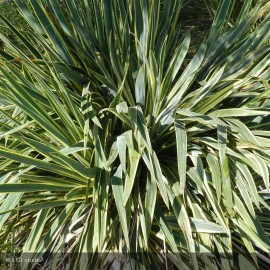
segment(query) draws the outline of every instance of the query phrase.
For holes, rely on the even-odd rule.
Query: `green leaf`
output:
[[[125,206],[131,194],[134,183],[138,168],[140,157],[139,153],[135,150],[130,148],[128,148],[129,156],[129,168],[127,171],[127,175],[125,181],[124,191],[123,196],[123,202],[124,206]]]
[[[5,199],[1,204],[0,209],[0,213],[6,213],[1,215],[0,216],[0,229],[2,229],[5,223],[8,219],[10,217],[11,213],[10,211],[14,209],[15,207],[19,202],[23,194],[21,193],[12,193],[6,196],[5,195]]]
[[[180,181],[180,194],[183,194],[185,189],[186,183],[186,172],[187,152],[187,136],[184,125],[183,124],[179,122],[175,122],[176,138],[177,152],[178,170]]]
[[[45,190],[52,191],[67,191],[71,189],[72,187],[65,186],[61,186],[45,184],[24,183],[23,183],[18,183],[14,184],[1,184],[0,187],[0,193],[10,193],[17,192],[21,193],[22,192],[32,192]]]
[[[122,228],[124,236],[125,241],[128,249],[130,249],[130,246],[128,234],[128,228],[126,216],[126,211],[123,202],[123,188],[122,173],[122,169],[120,165],[117,169],[117,170],[111,179],[112,184],[112,188],[114,196],[114,198],[117,208],[119,216],[119,218]]]
[[[144,66],[142,66],[139,71],[136,79],[135,88],[135,92],[136,102],[138,105],[145,106],[145,70]]]
[[[193,231],[200,233],[209,233],[213,234],[220,233],[226,233],[226,232],[221,226],[209,221],[205,220],[198,219],[192,218],[191,217],[191,222],[190,220],[191,226]]]
[[[155,212],[155,217],[160,225],[162,231],[167,240],[168,241],[173,253],[175,253],[177,257],[178,263],[181,265],[179,266],[183,266],[183,262],[181,258],[181,256],[179,256],[179,251],[176,244],[173,234],[172,234],[164,216],[158,205]]]
[[[23,248],[23,253],[32,252],[34,252],[38,244],[38,242],[41,236],[46,222],[46,219],[48,212],[47,208],[46,210],[40,210],[35,220],[33,227],[27,240]]]
[[[232,108],[234,109],[227,109],[219,110],[209,113],[209,116],[214,117],[238,117],[262,115],[267,115],[270,113],[267,111],[263,111],[248,109],[236,108]]]

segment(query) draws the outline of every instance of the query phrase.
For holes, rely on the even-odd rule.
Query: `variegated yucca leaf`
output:
[[[20,0],[15,0],[19,11],[30,28],[18,31],[1,13],[1,18],[18,42],[17,46],[0,31],[0,37],[4,45],[0,52],[0,248],[7,253],[16,252],[29,259],[20,264],[20,269],[33,269],[37,263],[29,263],[42,256],[50,269],[110,269],[111,265],[120,269],[265,269],[270,267],[268,254],[270,250],[270,202],[269,197],[270,139],[269,115],[270,65],[270,1],[261,1],[254,6],[251,1],[243,1],[238,19],[232,24],[230,20],[235,1],[221,0],[212,25],[191,61],[186,61],[193,33],[182,33],[181,26],[182,7],[186,2],[179,0],[77,0],[31,0],[29,5]]]

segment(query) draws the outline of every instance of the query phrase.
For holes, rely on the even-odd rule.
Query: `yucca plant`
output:
[[[20,41],[21,46],[14,46],[2,32],[0,37],[5,46],[1,49],[0,88],[0,249],[11,256],[20,255],[23,260],[19,264],[20,269],[41,269],[40,262],[51,269],[108,269],[112,266],[121,269],[263,269],[269,268],[270,230],[269,216],[270,212],[269,190],[270,144],[269,109],[270,77],[269,60],[270,1],[261,1],[248,13],[249,0],[242,4],[241,17],[230,30],[226,26],[231,0],[221,1],[209,33],[189,63],[185,61],[192,35],[180,32],[182,0],[137,0],[79,0],[47,1],[31,0],[29,7],[23,1],[15,0],[19,10],[30,28],[19,31],[1,14],[3,21]]]

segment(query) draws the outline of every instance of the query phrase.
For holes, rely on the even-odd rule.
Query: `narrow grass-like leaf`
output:
[[[23,253],[32,252],[34,252],[37,246],[46,222],[46,219],[48,212],[47,208],[46,210],[41,210],[36,217],[33,227],[27,240],[23,248]]]
[[[178,166],[178,170],[180,181],[180,193],[183,194],[185,189],[186,183],[186,171],[187,151],[187,137],[184,125],[182,123],[178,122],[175,123],[176,136],[177,154]]]
[[[114,195],[114,199],[118,210],[119,217],[123,232],[125,241],[126,241],[127,248],[130,249],[129,239],[128,234],[128,229],[126,217],[126,213],[125,208],[123,204],[123,190],[122,173],[122,169],[120,165],[111,180],[112,182],[112,187]]]

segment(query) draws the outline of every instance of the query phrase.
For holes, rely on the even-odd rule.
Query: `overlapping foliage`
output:
[[[53,269],[67,264],[70,269],[98,269],[109,267],[115,261],[124,269],[128,265],[133,269],[162,269],[166,266],[171,269],[256,269],[269,266],[267,255],[270,247],[269,232],[269,181],[270,151],[269,104],[270,80],[269,57],[270,3],[262,0],[248,13],[250,1],[244,2],[238,21],[228,30],[227,23],[231,0],[222,0],[209,33],[190,62],[185,61],[192,35],[188,33],[182,36],[180,26],[182,0],[103,1],[91,0],[38,1],[32,0],[30,8],[21,1],[15,0],[18,8],[31,28],[20,32],[1,15],[2,19],[24,46],[18,48],[1,33],[0,37],[5,45],[1,50],[0,85],[0,237],[1,249],[10,252],[20,252],[37,259],[48,251],[47,262]],[[21,269],[28,269],[36,266],[25,261]]]
[[[232,0],[229,12],[226,14],[228,21],[228,26],[231,26],[240,19],[242,14],[245,16],[246,12],[250,11],[253,8],[261,1],[259,0],[246,1],[244,0]],[[214,18],[217,9],[218,7],[222,2],[222,0],[214,0],[210,1],[208,0],[204,0],[204,2],[208,9],[212,17],[213,16]],[[246,8],[242,9],[244,3],[245,3],[245,7]]]

